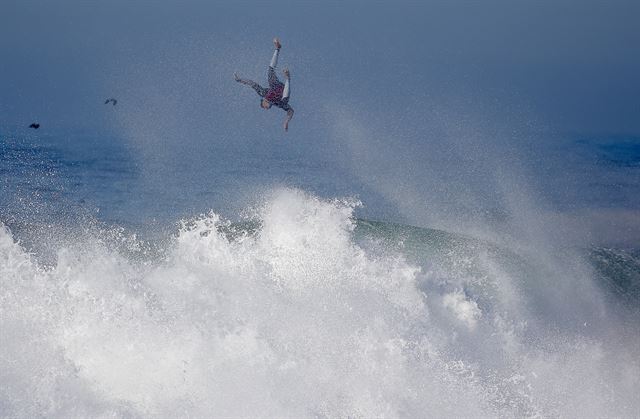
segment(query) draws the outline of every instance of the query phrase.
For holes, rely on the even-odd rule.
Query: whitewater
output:
[[[640,350],[636,311],[610,303],[607,293],[594,280],[594,273],[566,254],[562,273],[523,252],[501,249],[492,244],[436,231],[420,230],[418,236],[391,224],[378,224],[356,219],[353,211],[361,204],[355,199],[322,199],[296,188],[275,188],[261,204],[245,211],[247,222],[233,223],[213,213],[183,220],[177,231],[152,245],[121,229],[89,228],[58,244],[48,263],[39,263],[4,224],[0,229],[0,331],[0,413],[2,417],[210,417],[314,417],[634,417],[639,411]]]

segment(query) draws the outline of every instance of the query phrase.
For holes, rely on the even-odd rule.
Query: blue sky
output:
[[[229,71],[235,68],[247,77],[264,78],[262,69],[268,61],[271,35],[280,35],[285,45],[282,62],[291,65],[295,85],[292,101],[309,113],[331,100],[379,112],[414,110],[428,102],[445,106],[453,97],[462,102],[478,99],[511,109],[516,108],[548,129],[580,132],[633,133],[640,132],[640,56],[639,3],[631,1],[460,2],[277,2],[248,1],[231,3],[159,1],[58,1],[4,0],[0,20],[0,95],[3,124],[22,123],[22,119],[36,118],[73,126],[93,117],[86,104],[96,97],[115,91],[125,98],[141,72],[152,73],[160,85],[180,84],[181,59],[190,61],[189,86],[212,93],[192,102],[196,108],[204,108],[217,124],[231,116],[220,110],[236,99],[220,87],[229,82]],[[305,122],[297,117],[299,127]]]

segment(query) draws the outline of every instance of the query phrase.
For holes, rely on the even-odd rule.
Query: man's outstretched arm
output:
[[[255,82],[251,80],[245,79],[240,78],[237,74],[238,73],[234,73],[234,77],[235,81],[249,86],[254,89],[259,96],[264,97],[265,93],[266,93],[266,89],[265,89]]]
[[[288,68],[283,69],[283,73],[285,76],[285,82],[283,90],[282,99],[286,101],[288,101],[290,94],[290,72]]]
[[[288,131],[288,127],[289,123],[292,118],[294,114],[294,110],[292,107],[288,107],[290,108],[287,111],[287,115],[285,119],[284,126],[285,131]]]

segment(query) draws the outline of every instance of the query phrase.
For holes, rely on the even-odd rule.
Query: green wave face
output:
[[[537,275],[549,275],[544,267],[536,266],[534,262],[527,260],[527,255],[481,240],[441,230],[377,221],[358,219],[354,233],[354,239],[358,241],[377,241],[387,248],[401,253],[414,263],[424,267],[436,264],[444,267],[452,277],[472,277],[478,279],[485,277],[490,273],[483,267],[488,259],[509,273],[511,277],[524,286],[529,281],[535,281]],[[631,301],[640,301],[640,251],[596,247],[588,249],[574,249],[593,269],[593,274],[605,289],[615,293],[621,298]]]

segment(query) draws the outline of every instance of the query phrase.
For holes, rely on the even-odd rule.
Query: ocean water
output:
[[[44,127],[36,132],[13,128],[0,132],[0,417],[14,417],[358,417],[640,417],[640,185],[640,139],[636,137],[533,134],[517,144],[518,153],[483,161],[483,152],[457,161],[435,139],[429,145],[434,160],[414,167],[410,155],[404,160],[413,170],[394,172],[399,156],[375,152],[375,141],[365,150],[351,131],[342,154],[354,153],[365,166],[354,168],[352,159],[321,152],[307,153],[289,140],[234,145],[176,146],[169,150],[97,132],[48,131]],[[504,169],[515,161],[526,161],[511,172]],[[504,175],[487,176],[494,169]]]

